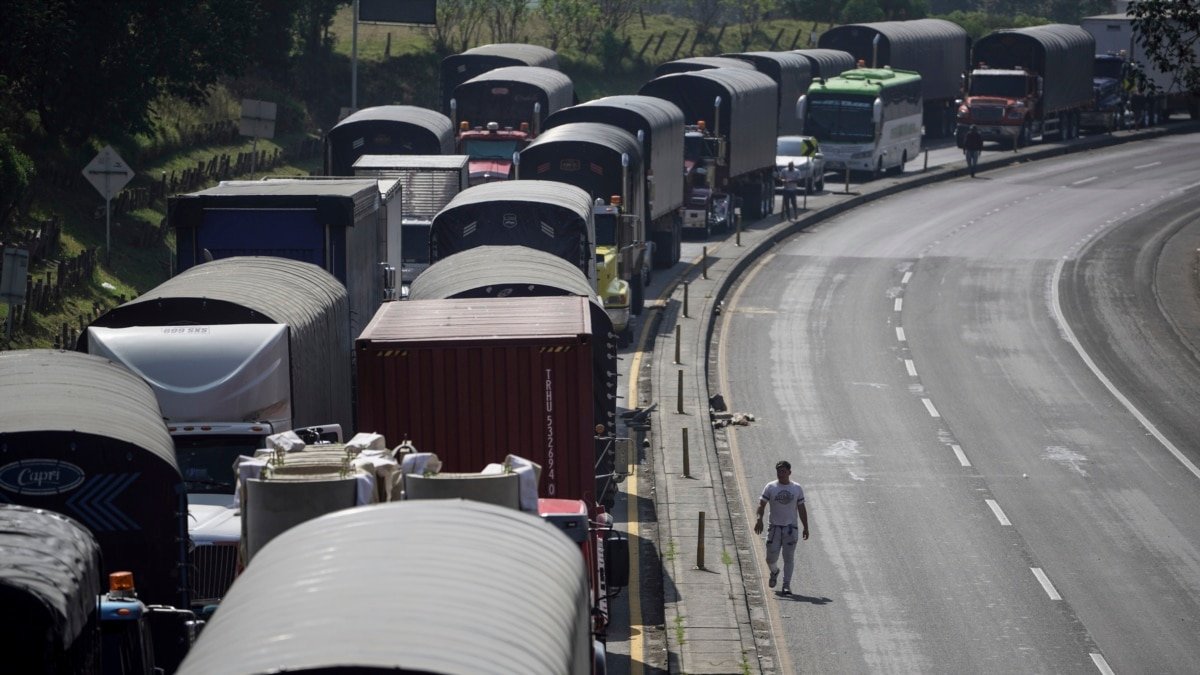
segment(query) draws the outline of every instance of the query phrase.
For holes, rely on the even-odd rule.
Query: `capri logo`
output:
[[[84,472],[78,467],[70,463],[57,460],[43,459],[31,459],[10,463],[0,468],[0,487],[9,492],[26,495],[48,495],[61,494],[72,490],[80,485],[85,477]]]

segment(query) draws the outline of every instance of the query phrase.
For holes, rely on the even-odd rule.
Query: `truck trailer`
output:
[[[258,181],[224,181],[213,188],[172,197],[168,202],[168,219],[176,234],[176,274],[208,261],[235,256],[275,256],[311,263],[329,272],[345,286],[349,302],[351,336],[357,335],[381,303],[395,296],[393,265],[388,254],[398,248],[402,208],[395,181],[389,181],[387,192],[381,192],[381,180],[365,178],[332,178],[324,179],[270,179]]]
[[[956,105],[962,91],[962,77],[967,72],[970,38],[963,28],[952,22],[940,19],[918,19],[914,20],[850,24],[832,28],[821,35],[818,41],[819,48],[840,50],[850,53],[863,67],[915,71],[921,76],[924,107],[923,122],[926,134],[932,137],[947,137],[955,130]]]
[[[682,111],[674,103],[657,97],[634,95],[620,95],[596,99],[558,111],[546,120],[547,129],[575,122],[591,122],[607,124],[624,129],[640,141],[645,169],[644,210],[647,235],[652,245],[653,267],[669,268],[679,261],[681,256],[682,226],[681,211],[684,201],[683,150],[685,120]]]
[[[777,84],[769,76],[751,69],[719,68],[660,76],[643,85],[638,93],[668,100],[680,108],[686,119],[684,146],[685,200],[682,214],[683,228],[702,231],[706,237],[715,229],[732,228],[736,208],[739,204],[745,217],[756,220],[772,213],[774,206],[773,190],[778,103]]]
[[[455,131],[449,118],[441,113],[416,106],[390,105],[368,108],[355,112],[330,129],[324,140],[324,169],[327,176],[346,177],[355,175],[353,169],[354,161],[364,155],[438,155],[453,154],[455,146]]]
[[[1062,24],[1050,24],[1030,27],[997,30],[975,42],[972,54],[973,69],[969,76],[966,95],[958,110],[957,138],[960,144],[968,128],[974,124],[985,139],[1019,147],[1052,134],[1063,140],[1078,136],[1081,113],[1093,104],[1093,62],[1095,55],[1095,42],[1090,33],[1078,26]]]
[[[792,52],[802,56],[809,61],[812,80],[816,80],[838,76],[843,72],[856,68],[856,59],[849,52],[838,49],[823,49],[815,48],[794,50]]]
[[[533,66],[559,70],[557,52],[544,46],[521,43],[496,43],[478,46],[443,58],[440,68],[440,77],[442,110],[449,114],[451,109],[450,102],[458,85],[488,71],[509,66]]]
[[[798,100],[808,89],[813,79],[811,61],[803,55],[793,52],[755,51],[723,54],[723,56],[746,61],[754,65],[757,70],[771,77],[777,83],[778,109],[778,120],[777,135],[795,135],[802,133],[802,120],[798,114]]]
[[[640,315],[644,306],[645,294],[652,272],[651,250],[647,245],[646,183],[641,146],[635,137],[623,129],[607,124],[588,122],[572,122],[547,131],[519,154],[518,178],[564,183],[583,189],[593,201],[593,219],[596,229],[596,259],[604,261],[600,269],[603,283],[613,284],[606,276],[613,271],[608,261],[615,260],[617,277],[629,286],[628,309],[631,314]],[[620,311],[626,300],[618,294],[601,294],[616,313]]]
[[[575,102],[574,88],[570,78],[557,70],[528,66],[510,66],[492,70],[476,76],[457,86],[450,102],[452,119],[458,126],[457,151],[470,157],[470,181],[472,185],[488,182],[506,180],[511,177],[513,156],[539,134],[547,117],[554,112]]]
[[[1151,123],[1156,123],[1178,113],[1187,113],[1191,119],[1200,119],[1200,92],[1188,88],[1186,82],[1178,73],[1162,71],[1152,60],[1141,42],[1133,24],[1133,17],[1122,14],[1108,14],[1081,18],[1079,25],[1095,39],[1095,50],[1098,55],[1121,55],[1130,62],[1137,65],[1148,82],[1153,85],[1153,92],[1146,92],[1147,104],[1146,116]],[[1127,72],[1122,83],[1130,94],[1136,91],[1137,85]],[[1200,55],[1200,42],[1193,41],[1191,48],[1194,54]]]
[[[665,62],[658,65],[653,72],[652,78],[660,77],[664,75],[720,68],[727,68],[751,70],[756,70],[755,64],[747,60],[731,58],[727,56],[696,56],[683,58]]]
[[[402,295],[417,276],[429,266],[429,234],[434,216],[458,194],[469,186],[469,158],[465,155],[364,155],[354,162],[355,176],[397,179],[400,192],[401,216],[400,235],[401,239],[400,276]]]

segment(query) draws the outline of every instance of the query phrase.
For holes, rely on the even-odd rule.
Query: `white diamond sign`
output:
[[[83,170],[83,176],[96,188],[106,201],[111,200],[134,177],[134,172],[111,146],[106,146],[97,155]]]

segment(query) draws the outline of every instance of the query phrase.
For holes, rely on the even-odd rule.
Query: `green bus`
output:
[[[885,171],[902,172],[906,162],[921,153],[923,104],[921,77],[917,72],[879,68],[859,68],[843,72],[837,76],[814,81],[805,96],[801,96],[798,106],[805,133],[818,139],[828,169],[862,171],[877,177]]]

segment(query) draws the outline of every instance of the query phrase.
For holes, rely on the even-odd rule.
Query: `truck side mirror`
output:
[[[881,100],[877,98],[873,103],[872,110],[872,120],[877,126],[882,120],[883,105]]]
[[[796,119],[799,120],[801,133],[804,132],[807,103],[807,99],[806,95],[801,95],[797,100],[795,108]]]
[[[606,577],[605,581],[609,588],[619,588],[628,586],[630,573],[628,540],[614,532],[615,536],[604,540],[604,553]]]

